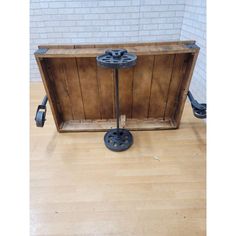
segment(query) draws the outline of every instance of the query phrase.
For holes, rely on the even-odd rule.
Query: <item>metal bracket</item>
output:
[[[40,48],[33,54],[37,55],[35,54],[40,54],[40,55],[44,54],[49,50],[46,48]]]
[[[187,44],[186,47],[190,49],[201,49],[194,43],[190,44]]]

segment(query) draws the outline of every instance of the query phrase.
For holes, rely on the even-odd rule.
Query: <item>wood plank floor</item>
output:
[[[190,105],[187,103],[184,112],[180,129],[167,131],[133,131],[134,145],[128,151],[121,153],[115,153],[108,150],[104,147],[103,140],[104,132],[90,133],[57,133],[49,106],[48,105],[47,119],[44,128],[36,128],[34,121],[36,107],[41,101],[44,95],[44,90],[41,83],[31,83],[31,99],[30,103],[31,111],[30,179],[31,201],[30,205],[31,213],[31,235],[90,235],[107,235],[184,236],[202,236],[206,234],[206,209],[205,188],[206,162],[205,158],[206,150],[205,123],[193,117]]]

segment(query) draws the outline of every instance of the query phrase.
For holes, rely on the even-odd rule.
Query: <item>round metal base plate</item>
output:
[[[115,129],[111,129],[105,134],[104,139],[105,144],[108,149],[118,152],[126,150],[133,144],[133,139],[132,135],[128,130],[124,129],[118,129],[120,130]]]

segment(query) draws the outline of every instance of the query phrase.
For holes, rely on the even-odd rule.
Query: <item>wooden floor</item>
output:
[[[133,131],[134,143],[130,149],[122,153],[115,153],[105,149],[103,141],[104,132],[90,133],[57,133],[49,106],[48,107],[47,119],[44,128],[36,128],[34,121],[35,110],[45,93],[41,83],[31,83],[31,100],[30,104],[31,110],[31,155],[30,159],[31,167],[30,177],[31,199],[31,235],[107,235],[184,236],[202,236],[206,234],[206,198],[205,191],[206,161],[205,157],[206,153],[205,123],[193,117],[191,108],[188,102],[185,108],[180,129],[167,131]]]

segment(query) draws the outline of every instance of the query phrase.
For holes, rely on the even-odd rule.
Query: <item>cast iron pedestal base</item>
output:
[[[113,151],[115,151],[117,152],[126,150],[131,147],[131,146],[133,143],[133,139],[132,135],[128,130],[124,129],[120,129],[114,128],[116,129],[112,129],[107,132],[104,137],[104,141],[107,148]]]

